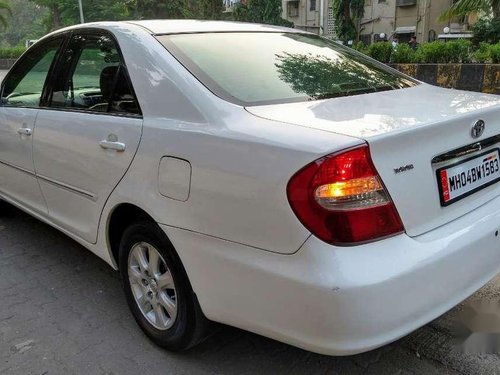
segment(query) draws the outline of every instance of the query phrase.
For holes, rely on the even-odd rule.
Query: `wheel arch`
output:
[[[122,236],[127,227],[136,222],[142,221],[156,223],[152,216],[143,209],[131,203],[121,203],[114,207],[110,214],[108,219],[106,232],[107,236],[107,240],[111,258],[118,269],[119,267],[119,247]]]

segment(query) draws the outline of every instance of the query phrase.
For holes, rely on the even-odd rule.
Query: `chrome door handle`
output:
[[[32,134],[32,130],[29,128],[21,128],[17,130],[18,134],[23,135],[31,136]]]
[[[108,149],[115,150],[119,152],[121,152],[125,151],[126,146],[124,143],[112,141],[105,140],[101,140],[99,144],[104,149]]]

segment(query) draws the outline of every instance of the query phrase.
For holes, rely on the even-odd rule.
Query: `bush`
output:
[[[470,52],[471,43],[469,41],[461,40],[449,41],[448,42],[438,41],[421,44],[418,48],[415,54],[415,62],[424,63],[467,63],[471,61]]]
[[[0,58],[18,58],[26,50],[25,47],[9,47],[5,48],[0,48]]]
[[[439,63],[446,62],[444,42],[436,41],[434,42],[426,43],[419,45],[419,46],[415,54],[415,61],[421,63]]]
[[[491,61],[496,64],[500,63],[500,43],[496,43],[498,44],[490,45],[489,48],[489,53]]]
[[[472,61],[479,63],[500,63],[500,43],[494,44],[490,44],[483,42],[481,42],[477,50],[472,53]]]
[[[457,40],[455,41],[449,41],[445,43],[445,53],[448,63],[467,63],[471,62],[470,54],[471,46],[471,42],[466,40]]]
[[[489,61],[490,59],[490,47],[489,43],[481,42],[478,49],[472,53],[472,60],[477,63],[485,63]]]
[[[387,42],[377,42],[369,45],[364,53],[373,58],[384,63],[390,63],[391,57],[393,50],[391,43]]]
[[[408,44],[403,43],[398,45],[396,49],[393,52],[391,62],[396,63],[411,63],[415,61],[415,57],[416,51],[411,48],[409,44]]]
[[[367,54],[367,52],[368,46],[367,46],[362,42],[357,42],[359,43],[354,43],[352,46],[352,48],[359,52],[366,54]]]

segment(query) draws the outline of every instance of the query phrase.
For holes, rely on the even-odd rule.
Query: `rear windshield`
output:
[[[331,98],[404,88],[416,85],[415,81],[393,71],[381,64],[371,60],[351,49],[313,35],[295,33],[227,32],[223,33],[210,33],[161,35],[156,37],[188,70],[210,90],[220,97],[234,103],[247,106]]]

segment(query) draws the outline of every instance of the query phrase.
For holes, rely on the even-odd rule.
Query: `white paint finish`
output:
[[[480,114],[474,113],[447,119],[428,126],[410,129],[387,136],[375,137],[369,141],[373,159],[378,171],[387,187],[402,219],[407,233],[413,236],[421,234],[455,219],[485,204],[499,195],[500,189],[498,184],[490,186],[446,207],[441,207],[440,203],[436,170],[445,164],[432,166],[431,161],[433,157],[443,153],[474,142],[470,135],[471,126],[479,117],[486,121],[485,134],[479,139],[483,139],[500,134],[500,110],[496,107],[484,111]],[[395,174],[393,169],[408,164],[414,164],[414,169],[403,173]],[[472,155],[467,155],[454,161],[464,160]]]
[[[14,199],[22,202],[32,209],[38,212],[46,212],[47,208],[42,196],[38,183],[34,175],[34,170],[32,148],[33,135],[18,134],[18,130],[22,128],[33,130],[35,121],[38,111],[37,109],[31,109],[7,107],[0,107],[0,191]]]
[[[470,129],[475,121],[481,118],[486,121],[486,129],[480,140],[500,134],[500,97],[492,95],[436,88],[430,85],[422,84],[414,88],[314,102],[298,103],[246,108],[248,111],[259,116],[279,121],[285,121],[312,129],[319,129],[366,139],[369,144],[373,161],[393,200],[403,221],[406,232],[413,237],[451,221],[484,204],[500,193],[500,187],[495,185],[480,191],[471,196],[444,208],[440,205],[438,187],[435,172],[437,168],[431,165],[432,158],[445,152],[476,142],[470,135]],[[395,174],[393,169],[413,163],[415,168],[406,172]]]
[[[41,109],[36,121],[36,132],[34,138],[34,153],[36,172],[41,177],[39,181],[48,206],[50,216],[53,221],[91,243],[96,241],[99,218],[105,202],[128,168],[138,147],[142,129],[142,119],[120,117],[116,116]],[[106,139],[111,134],[117,135],[117,140],[126,144],[125,152],[102,149],[99,142]]]
[[[221,32],[243,32],[247,31],[262,32],[274,32],[278,31],[299,33],[303,31],[270,25],[264,25],[239,22],[226,22],[206,20],[142,20],[140,21],[128,21],[132,24],[138,25],[147,29],[154,34],[166,34],[189,33],[197,33],[214,31]]]
[[[439,316],[469,296],[497,274],[500,268],[500,239],[493,234],[499,229],[500,215],[500,197],[489,204],[451,223],[420,237],[410,238],[404,234],[374,243],[356,247],[338,248],[326,244],[312,236],[296,254],[286,256],[260,251],[252,251],[246,247],[166,226],[162,226],[176,248],[182,248],[181,257],[204,312],[211,319],[248,330],[316,352],[331,355],[348,355],[370,350],[396,340]]]
[[[380,92],[325,100],[252,107],[246,108],[249,112],[264,118],[291,123],[310,128],[323,130],[365,139],[435,124],[437,122],[484,110],[496,106],[500,106],[500,96],[438,88],[427,84],[421,84],[412,88]]]
[[[359,140],[336,136],[326,132],[316,132],[298,127],[256,119],[238,107],[228,108],[226,112],[232,118],[222,121],[209,124],[180,123],[176,120],[146,118],[140,147],[131,167],[113,195],[115,204],[125,202],[135,203],[144,208],[157,222],[179,227],[267,250],[285,253],[294,253],[310,234],[296,218],[289,205],[286,195],[286,186],[291,175],[304,165],[331,151],[335,147],[359,144]],[[156,168],[151,168],[166,154],[189,160],[192,166],[192,172],[190,196],[186,203],[164,198],[158,191]],[[279,134],[283,134],[280,141],[272,141]]]
[[[290,177],[304,165],[340,147],[347,147],[362,143],[357,139],[256,118],[241,107],[218,99],[176,61],[163,46],[138,26],[132,26],[133,37],[129,26],[112,29],[121,47],[144,117],[144,130],[138,152],[129,171],[111,198],[117,204],[124,202],[136,203],[159,222],[271,251],[290,253],[296,252],[309,234],[291,210],[286,195],[286,186]],[[192,168],[192,175],[190,197],[186,203],[164,198],[158,191],[158,168],[153,168],[165,154],[190,161]],[[140,52],[135,52],[140,45]]]
[[[188,200],[189,196],[191,181],[191,166],[188,161],[171,157],[163,157],[160,161],[158,176],[159,192],[163,196],[183,202]]]

